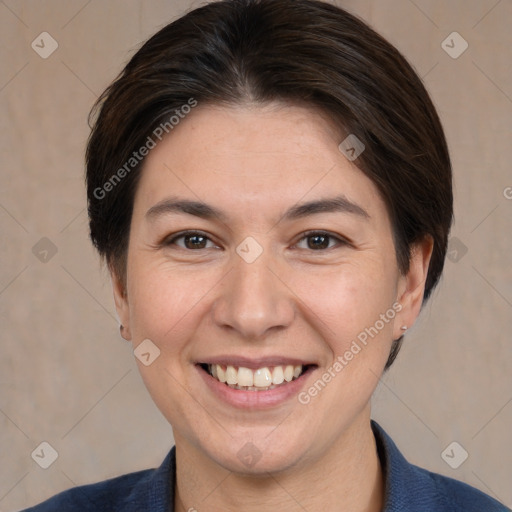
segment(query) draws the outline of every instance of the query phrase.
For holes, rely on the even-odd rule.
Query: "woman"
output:
[[[408,511],[503,511],[507,508],[472,487],[409,465],[381,427],[370,419],[370,399],[382,373],[393,363],[406,330],[412,326],[442,273],[452,215],[451,163],[439,118],[419,78],[398,51],[358,19],[333,6],[313,0],[225,0],[196,9],[158,32],[141,48],[101,98],[87,150],[87,182],[91,238],[110,269],[122,336],[133,343],[141,374],[154,401],[172,426],[176,444],[160,467],[62,493],[30,511],[159,511],[284,510],[385,512]]]

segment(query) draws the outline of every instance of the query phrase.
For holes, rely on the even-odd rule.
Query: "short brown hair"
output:
[[[365,150],[354,162],[377,186],[387,206],[392,224],[398,266],[402,273],[407,273],[412,245],[428,236],[433,237],[434,247],[425,285],[424,302],[428,299],[442,273],[453,212],[451,164],[441,123],[422,81],[398,50],[358,18],[333,5],[315,0],[222,0],[193,10],[165,27],[149,39],[132,58],[119,76],[101,96],[91,114],[97,114],[87,148],[87,185],[91,240],[108,263],[123,279],[134,196],[144,160],[134,162],[133,169],[125,166],[136,150],[144,145],[155,129],[192,100],[200,103],[235,105],[249,102],[262,104],[274,101],[286,101],[307,105],[328,115],[344,134],[353,134],[364,143]],[[393,346],[386,368],[394,361],[400,347],[402,337]]]

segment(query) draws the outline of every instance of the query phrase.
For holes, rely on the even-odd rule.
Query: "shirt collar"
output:
[[[395,444],[378,423],[372,420],[371,425],[376,441],[377,449],[383,473],[385,483],[384,504],[382,512],[404,512],[413,510],[417,512],[430,512],[434,510],[446,510],[440,502],[432,482],[425,471],[409,463],[401,453]]]

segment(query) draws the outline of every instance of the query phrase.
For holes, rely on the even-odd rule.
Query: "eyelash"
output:
[[[316,236],[321,236],[326,237],[330,240],[334,240],[337,242],[336,246],[345,246],[350,245],[350,241],[326,231],[316,231],[308,231],[302,234],[298,241],[293,245],[296,245],[306,239]],[[198,236],[206,238],[208,241],[213,242],[206,233],[199,231],[185,231],[166,239],[162,244],[164,246],[176,245],[176,241],[187,237]],[[308,249],[313,252],[322,252],[337,247],[333,246],[322,249]],[[177,246],[188,251],[198,251],[208,249],[208,247],[199,249],[189,249],[185,247]]]

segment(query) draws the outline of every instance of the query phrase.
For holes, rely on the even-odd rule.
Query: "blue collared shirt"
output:
[[[473,487],[453,479],[430,472],[408,463],[391,439],[377,423],[372,420],[372,426],[385,479],[384,512],[511,512],[508,508]],[[159,468],[133,473],[95,484],[78,487],[63,492],[37,506],[25,510],[24,512],[174,512],[174,488],[176,477],[175,447],[174,446]]]

